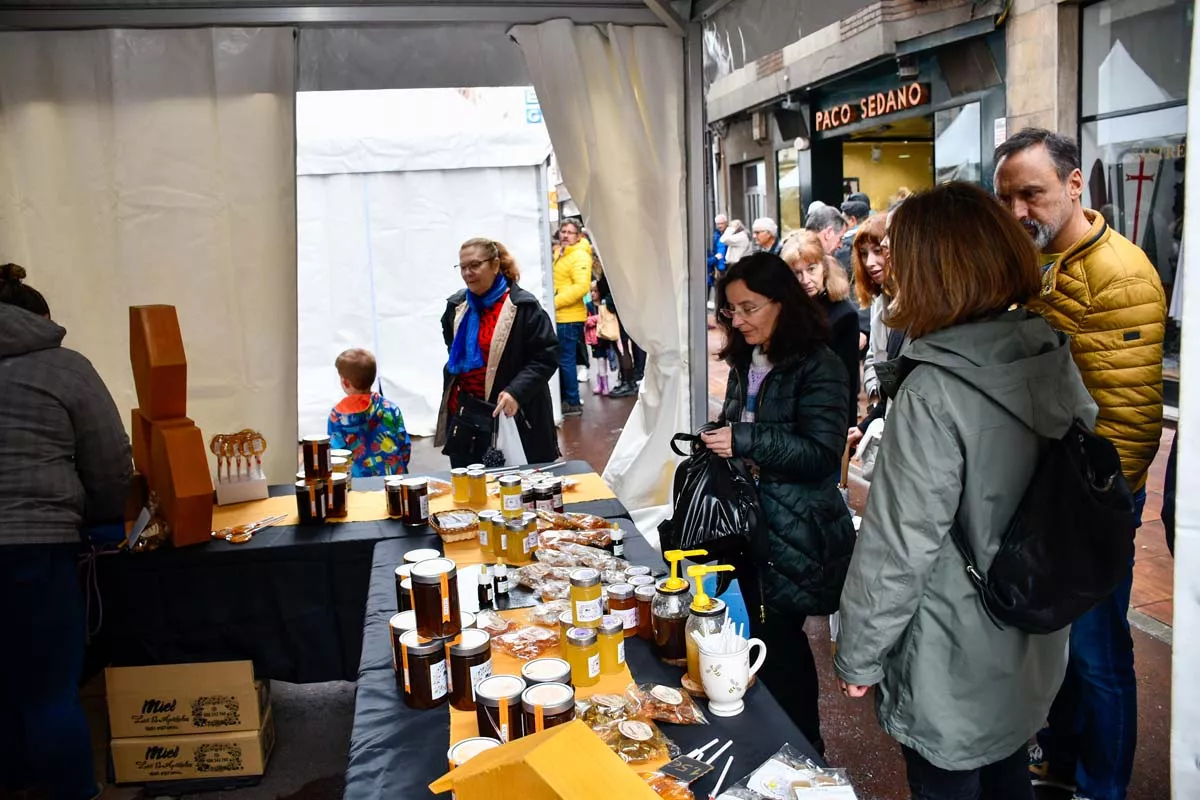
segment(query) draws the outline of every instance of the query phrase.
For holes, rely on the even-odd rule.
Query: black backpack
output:
[[[1048,634],[1066,627],[1103,600],[1128,576],[1133,559],[1136,524],[1134,497],[1123,475],[1119,456],[1113,444],[1076,421],[1062,439],[1049,441],[986,576],[982,575],[957,523],[951,528],[951,537],[966,562],[967,573],[981,595],[986,613],[999,628],[1008,625],[1032,634]]]

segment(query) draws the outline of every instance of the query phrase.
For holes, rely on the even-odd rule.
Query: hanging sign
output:
[[[845,102],[828,108],[820,109],[815,112],[815,129],[819,132],[833,130],[857,122],[887,115],[929,104],[931,97],[928,84],[914,82],[882,92],[873,93],[862,97],[857,100]]]

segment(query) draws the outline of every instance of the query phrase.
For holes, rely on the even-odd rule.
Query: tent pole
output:
[[[685,41],[685,75],[686,182],[688,291],[686,307],[691,424],[693,432],[708,420],[707,295],[707,253],[709,223],[705,195],[705,175],[709,158],[705,146],[702,26],[694,22],[689,24]]]

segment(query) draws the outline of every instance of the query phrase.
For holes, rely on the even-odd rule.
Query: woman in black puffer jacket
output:
[[[802,627],[806,617],[836,612],[855,539],[850,515],[836,485],[846,440],[845,420],[850,389],[845,367],[827,345],[826,317],[797,281],[786,263],[777,256],[761,252],[730,266],[718,288],[718,318],[727,340],[720,357],[731,366],[720,429],[702,434],[706,445],[719,456],[743,458],[755,466],[767,532],[755,546],[754,562],[737,570],[756,636],[766,642],[769,656],[759,674],[811,743],[822,752],[818,710],[819,685],[813,655]]]

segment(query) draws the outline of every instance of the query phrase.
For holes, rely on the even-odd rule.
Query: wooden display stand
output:
[[[186,416],[187,366],[177,314],[173,306],[155,305],[130,307],[130,355],[139,407],[133,410],[133,446],[135,467],[145,478],[158,500],[160,513],[166,522],[173,545],[182,546],[209,541],[212,527],[213,486],[204,439],[198,427]]]

